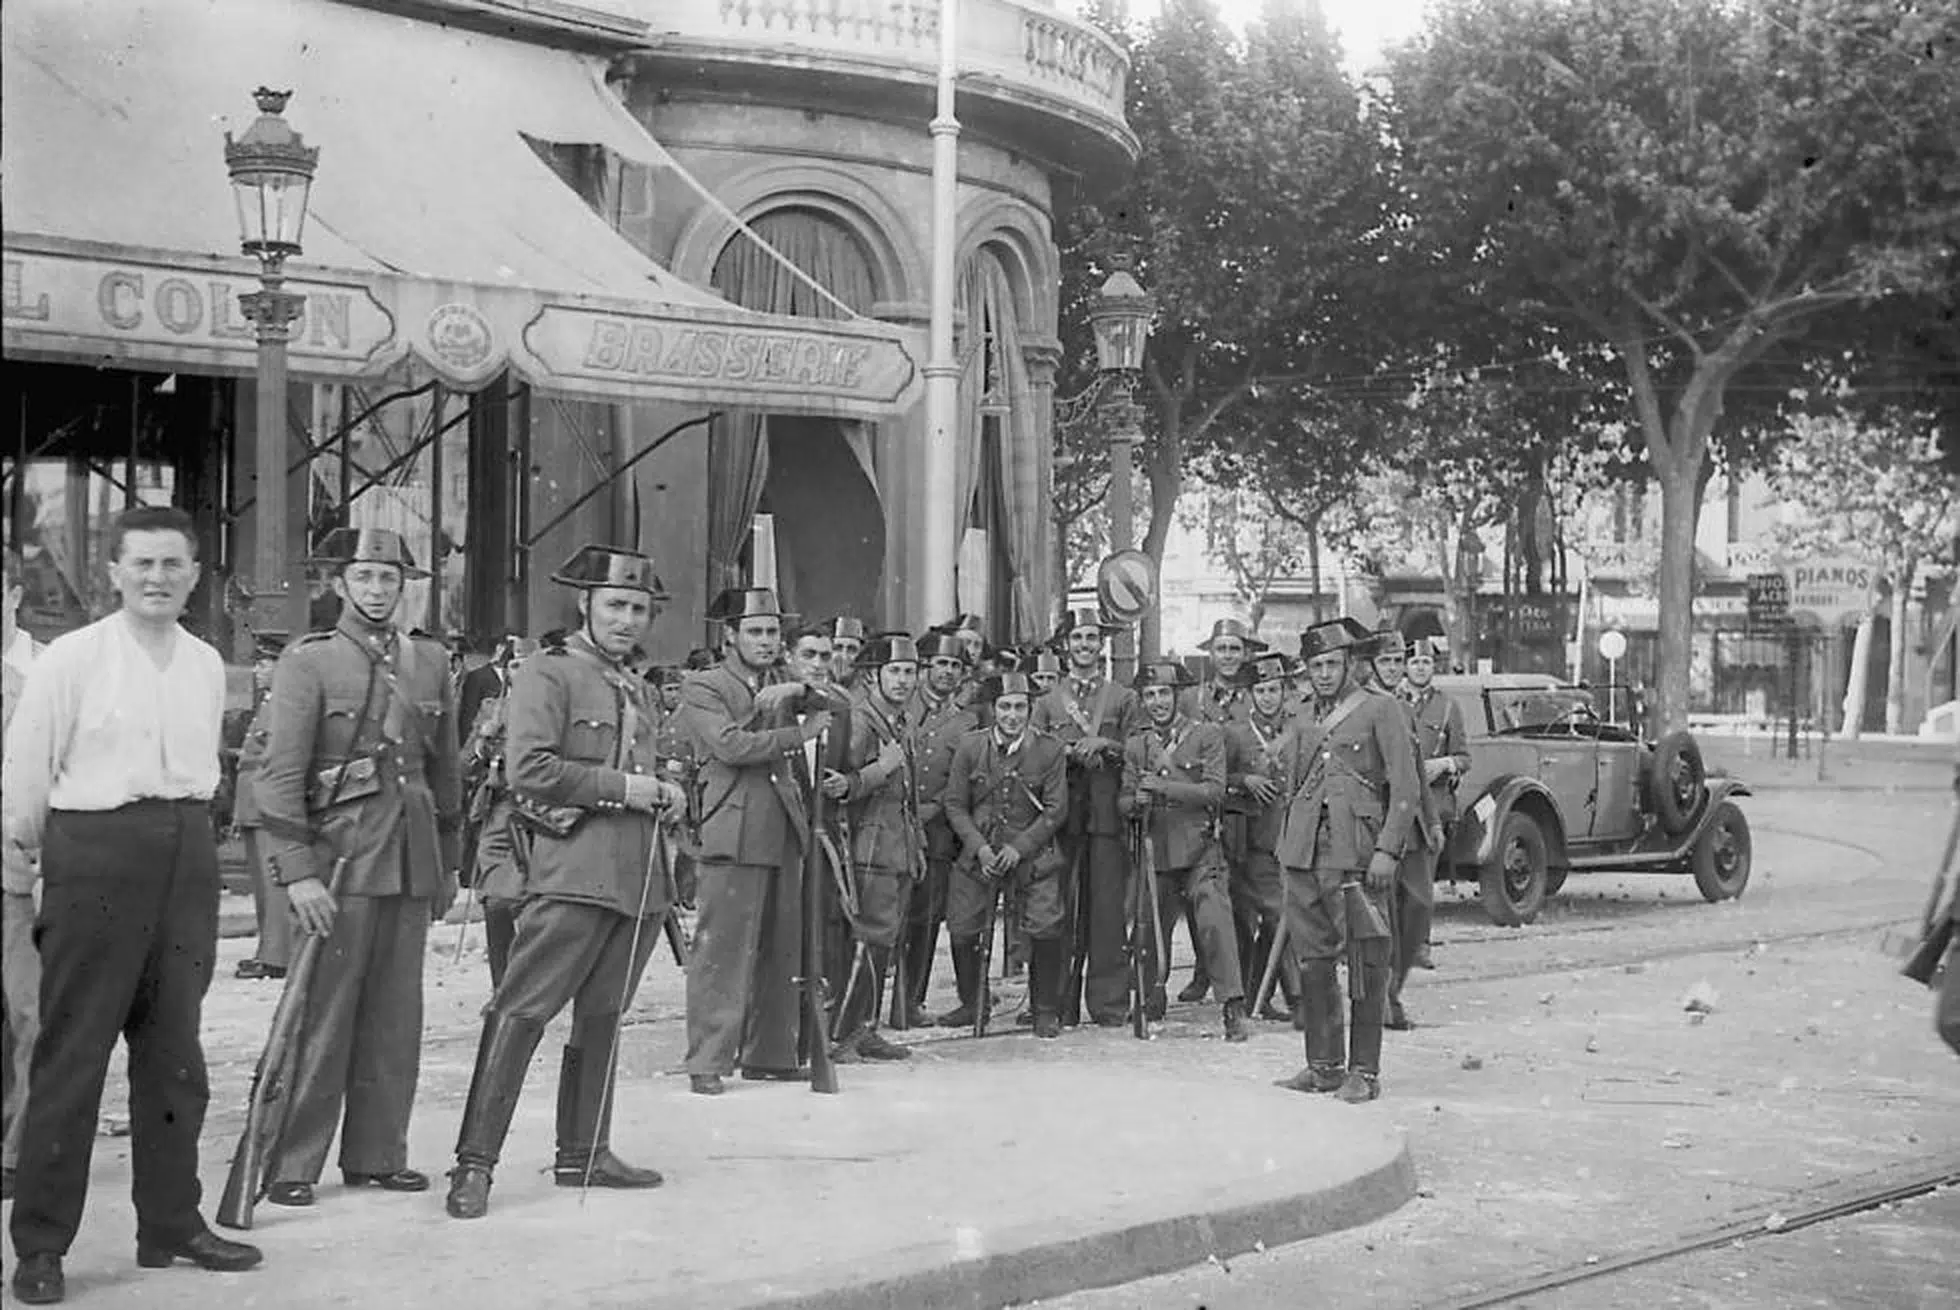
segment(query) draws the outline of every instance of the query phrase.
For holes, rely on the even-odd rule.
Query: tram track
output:
[[[1915,1160],[1877,1171],[1794,1192],[1773,1205],[1756,1207],[1743,1217],[1615,1256],[1589,1257],[1585,1263],[1543,1272],[1500,1287],[1480,1289],[1423,1305],[1422,1310],[1477,1310],[1510,1305],[1693,1254],[1739,1244],[1765,1241],[1960,1185],[1960,1156],[1950,1156],[1930,1166]]]

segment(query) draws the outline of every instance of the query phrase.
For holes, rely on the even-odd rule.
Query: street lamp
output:
[[[291,587],[286,547],[288,526],[287,469],[289,454],[286,430],[287,345],[292,325],[302,312],[305,297],[283,290],[285,260],[301,253],[301,238],[319,150],[307,146],[281,115],[292,94],[262,87],[253,93],[260,115],[239,140],[226,133],[224,153],[237,207],[242,250],[260,261],[262,290],[239,296],[243,315],[257,326],[256,451],[257,488],[252,625],[255,632],[296,634],[306,629],[306,589]]]
[[[1114,270],[1093,299],[1089,315],[1104,383],[1101,408],[1110,449],[1111,485],[1109,504],[1111,554],[1134,547],[1132,492],[1133,447],[1142,440],[1140,411],[1134,401],[1135,378],[1141,369],[1156,303],[1131,273],[1128,258],[1117,257]],[[1114,674],[1126,679],[1134,669],[1135,630],[1126,626],[1116,635],[1113,652]]]

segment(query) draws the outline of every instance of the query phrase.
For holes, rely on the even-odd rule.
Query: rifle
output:
[[[1170,965],[1168,936],[1162,918],[1154,862],[1154,852],[1147,816],[1142,827],[1138,867],[1141,877],[1153,952],[1156,963],[1152,980],[1152,996],[1165,991]]]
[[[1289,943],[1288,919],[1282,907],[1279,924],[1269,948],[1261,980],[1251,1006],[1251,1013],[1259,1014],[1270,1000],[1272,996],[1283,954]]]
[[[244,1231],[252,1228],[254,1207],[265,1193],[269,1180],[265,1177],[271,1151],[283,1135],[298,1067],[311,979],[326,937],[309,933],[300,945],[276,1005],[268,1037],[253,1075],[245,1127],[240,1134],[215,1218],[219,1225]],[[337,896],[349,861],[343,856],[335,860],[329,880],[329,894]]]
[[[1146,1009],[1147,986],[1144,961],[1144,937],[1147,913],[1141,899],[1150,892],[1144,881],[1144,848],[1148,842],[1147,823],[1139,815],[1129,818],[1131,855],[1130,868],[1130,919],[1128,937],[1130,988],[1133,997],[1132,1020],[1133,1037],[1146,1040],[1149,1036]]]
[[[1062,1022],[1072,1026],[1080,1024],[1088,942],[1088,917],[1085,911],[1088,849],[1092,839],[1086,831],[1078,839],[1069,872],[1069,936],[1071,957],[1062,997]]]
[[[841,768],[848,750],[849,728],[839,735],[833,726],[819,739],[817,776],[812,779],[808,837],[803,852],[803,885],[804,975],[801,982],[804,1033],[809,1055],[811,1090],[818,1093],[835,1094],[839,1088],[830,1045],[824,993],[826,989],[823,968],[824,909],[823,898],[825,852],[822,837],[827,799],[820,784],[825,765]],[[848,715],[848,708],[839,708],[836,713]]]
[[[1956,870],[1954,860],[1956,848],[1960,846],[1960,798],[1957,798],[1954,820],[1923,916],[1919,941],[1900,969],[1903,976],[1930,987],[1951,944],[1955,930],[1955,916],[1960,913],[1960,902],[1955,901],[1955,891],[1948,884],[1960,884],[1960,870]]]
[[[997,909],[1004,890],[999,882],[990,872],[980,868],[976,859],[976,868],[987,887],[987,900],[979,946],[978,974],[973,1029],[974,1037],[985,1037],[992,1001],[991,978],[992,949],[997,920]],[[999,826],[997,822],[993,840],[988,849],[997,849]]]

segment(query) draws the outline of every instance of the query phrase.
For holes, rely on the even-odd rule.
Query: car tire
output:
[[[1671,836],[1682,836],[1694,827],[1706,798],[1706,769],[1698,744],[1689,732],[1677,731],[1664,736],[1657,744],[1646,774],[1647,801],[1665,833]]]
[[[1739,897],[1747,885],[1752,867],[1752,841],[1748,822],[1742,811],[1732,802],[1722,801],[1696,841],[1692,856],[1692,872],[1698,891],[1711,903]]]
[[[1479,880],[1480,900],[1490,920],[1500,926],[1519,926],[1533,922],[1544,904],[1549,882],[1547,842],[1539,824],[1528,815],[1515,811],[1505,814],[1491,858],[1481,868]]]
[[[1546,900],[1558,894],[1565,884],[1569,872],[1566,868],[1548,868],[1545,892]]]

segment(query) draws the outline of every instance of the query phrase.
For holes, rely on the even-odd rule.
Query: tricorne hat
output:
[[[1140,692],[1149,687],[1167,687],[1175,690],[1195,685],[1195,679],[1185,665],[1176,661],[1161,660],[1141,664],[1132,679],[1132,689]]]
[[[1390,625],[1384,625],[1372,635],[1367,653],[1371,658],[1386,654],[1407,655],[1407,643],[1400,630]]]
[[[1050,673],[1060,676],[1065,670],[1061,657],[1051,651],[1039,650],[1024,658],[1020,671],[1027,674]]]
[[[988,678],[981,684],[981,694],[984,702],[990,704],[1006,696],[1017,695],[1033,698],[1037,693],[1026,674],[1008,670]]]
[[[1420,655],[1426,655],[1439,662],[1446,660],[1448,655],[1448,643],[1446,637],[1417,637],[1408,643],[1406,655],[1407,659],[1413,659]]]
[[[1247,663],[1243,675],[1247,686],[1266,682],[1291,680],[1299,674],[1294,663],[1282,654],[1275,653],[1258,656]]]
[[[610,587],[642,591],[655,601],[663,601],[670,598],[650,557],[637,551],[588,544],[583,546],[551,575],[551,581],[583,590]]]
[[[1310,660],[1320,655],[1340,651],[1355,652],[1365,649],[1372,636],[1369,630],[1351,617],[1344,616],[1310,626],[1300,636],[1301,660]]]
[[[429,573],[417,567],[402,535],[391,529],[340,527],[331,530],[321,539],[310,561],[338,572],[353,563],[361,562],[387,564],[400,569],[405,577],[426,578]]]
[[[706,616],[708,620],[735,626],[748,618],[774,618],[785,621],[794,619],[796,615],[784,611],[779,604],[776,592],[770,588],[736,588],[725,590],[718,594],[708,608]]]
[[[868,635],[866,626],[863,620],[855,617],[839,615],[829,620],[823,625],[823,632],[833,640],[846,639],[864,641]]]
[[[857,654],[853,664],[860,668],[874,668],[893,663],[919,662],[918,646],[909,634],[902,632],[885,632],[869,639]]]
[[[1235,638],[1242,642],[1250,654],[1270,650],[1270,644],[1253,635],[1249,626],[1237,618],[1227,617],[1215,621],[1208,638],[1196,644],[1199,650],[1209,652],[1221,637]]]
[[[1080,609],[1065,613],[1056,633],[1057,638],[1064,638],[1079,627],[1093,627],[1105,634],[1113,634],[1124,630],[1124,626],[1107,621],[1100,610]]]
[[[955,658],[970,664],[970,647],[954,633],[934,629],[920,636],[915,643],[916,652],[921,661],[942,657]]]

